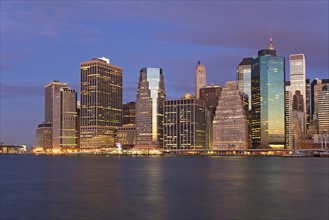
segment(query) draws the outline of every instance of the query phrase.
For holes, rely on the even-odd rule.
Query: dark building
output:
[[[131,124],[135,124],[136,113],[135,108],[135,102],[129,102],[125,104],[123,104],[123,125]]]
[[[303,113],[304,109],[304,100],[303,96],[299,90],[296,90],[295,94],[293,96],[293,110],[302,111]]]

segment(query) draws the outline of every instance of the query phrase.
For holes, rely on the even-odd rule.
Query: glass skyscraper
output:
[[[253,58],[244,58],[240,63],[237,68],[237,78],[239,90],[244,93],[248,95],[249,103],[249,110],[251,110],[251,67],[253,60]]]
[[[139,82],[137,91],[136,110],[136,146],[142,148],[163,147],[163,103],[165,99],[166,95],[164,83],[164,77],[161,68],[144,68],[140,70]]]
[[[258,58],[254,59],[251,70],[252,82],[251,92],[252,104],[252,113],[251,117],[252,133],[252,148],[284,148],[285,142],[285,59],[276,55],[276,51],[271,38],[269,46],[269,49],[263,49],[258,52]]]

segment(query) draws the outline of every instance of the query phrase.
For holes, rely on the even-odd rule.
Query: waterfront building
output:
[[[206,86],[206,69],[204,65],[199,61],[198,60],[198,64],[196,68],[195,79],[195,95],[198,100],[200,96],[200,92],[199,90],[205,86]]]
[[[44,89],[45,93],[45,120],[43,120],[47,123],[52,123],[53,118],[53,114],[54,96],[55,92],[59,91],[59,89],[63,87],[67,87],[67,83],[62,82],[55,80],[54,81],[49,83],[45,85]]]
[[[290,76],[290,83],[292,94],[294,95],[298,89],[301,96],[304,97],[302,105],[303,107],[304,108],[299,110],[305,112],[307,111],[306,106],[306,78],[306,69],[305,58],[304,54],[292,54],[289,56]]]
[[[212,130],[213,126],[212,124],[215,113],[218,103],[220,95],[221,95],[222,87],[215,85],[212,84],[204,87],[199,90],[200,92],[200,100],[202,100],[205,102],[206,112],[206,148],[213,145],[212,144]]]
[[[238,86],[240,91],[248,95],[249,103],[248,109],[251,110],[251,67],[253,60],[253,58],[243,58],[243,59],[237,67],[236,69],[237,75]]]
[[[83,151],[92,151],[101,148],[115,147],[115,130],[122,125],[122,75],[123,77],[122,67],[117,66],[110,63],[109,59],[103,57],[101,58],[95,58],[80,64],[81,76],[81,138],[80,149]]]
[[[318,98],[319,94],[322,90],[323,86],[328,85],[329,85],[329,79],[321,79],[317,78],[313,80],[311,84],[311,115],[312,121],[314,121],[315,122],[317,127],[318,127],[317,123],[316,123],[318,119],[318,112],[319,114],[318,107]]]
[[[329,134],[329,85],[324,85],[321,91],[319,91],[318,96],[318,129],[319,133],[325,134]]]
[[[127,148],[131,148],[135,146],[136,142],[136,126],[133,124],[125,124],[117,128],[116,142],[120,144],[120,145],[123,149]]]
[[[51,151],[52,147],[52,124],[50,123],[44,123],[46,122],[39,124],[37,129],[36,130],[36,141],[35,148],[42,149],[46,152]]]
[[[166,96],[163,73],[161,68],[142,68],[140,71],[137,94],[136,105],[136,147],[142,148],[146,148],[163,147],[163,103]]]
[[[218,107],[217,107],[213,123],[213,149],[247,149],[250,147],[249,134],[248,111],[248,99],[247,95],[238,90],[238,84],[235,80],[230,82],[227,82],[221,93],[221,97],[219,99]]]
[[[136,114],[135,109],[136,103],[134,102],[129,102],[125,104],[123,104],[123,125],[130,124],[135,124],[135,120]]]
[[[185,96],[180,99],[174,100],[164,100],[164,111],[163,134],[164,139],[163,144],[164,149],[201,149],[206,147],[206,109],[203,101],[189,96]]]
[[[285,107],[285,120],[286,118],[285,124],[286,128],[285,129],[286,133],[285,135],[286,141],[285,139],[286,144],[287,145],[285,145],[287,149],[293,149],[293,141],[294,135],[293,137],[292,119],[292,110],[293,112],[292,105],[292,94],[289,87],[291,86],[286,86]]]
[[[52,144],[53,152],[68,151],[66,150],[73,151],[77,151],[77,127],[76,123],[77,119],[77,95],[76,91],[67,87],[61,87],[54,95],[53,118]]]
[[[252,78],[252,92],[251,90],[252,106],[251,122],[252,130],[252,144],[253,148],[284,148],[285,142],[285,61],[284,57],[277,56],[272,40],[270,38],[269,49],[263,49],[258,52],[258,58],[254,59],[251,72]]]

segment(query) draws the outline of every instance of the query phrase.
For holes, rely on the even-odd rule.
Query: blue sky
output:
[[[31,148],[35,143],[35,129],[44,119],[44,85],[54,80],[59,80],[68,83],[70,87],[79,91],[80,75],[80,62],[103,56],[110,58],[113,64],[123,67],[124,102],[135,100],[139,70],[144,67],[161,67],[164,73],[167,98],[177,98],[186,93],[194,93],[194,72],[198,60],[205,64],[207,71],[207,84],[213,83],[224,86],[226,81],[235,80],[236,67],[243,58],[257,56],[257,51],[267,47],[270,36],[272,36],[278,55],[286,57],[286,75],[289,76],[288,55],[295,53],[304,53],[306,57],[307,78],[329,78],[328,73],[328,21],[329,1],[292,1],[126,1],[1,1],[1,40],[0,45],[1,59],[0,63],[1,71],[1,124],[0,141],[11,144],[25,144]]]

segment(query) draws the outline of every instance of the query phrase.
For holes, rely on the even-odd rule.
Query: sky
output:
[[[194,94],[195,68],[199,60],[206,66],[207,84],[216,84],[223,87],[226,81],[236,80],[236,68],[243,58],[257,56],[257,52],[268,47],[269,38],[272,37],[278,55],[286,58],[286,79],[289,79],[289,54],[305,53],[307,78],[329,78],[328,35],[328,1],[233,1],[73,1],[7,1],[1,0],[0,66],[1,74],[0,83],[1,87],[0,100],[0,141],[9,144],[24,144],[30,147],[34,146],[37,126],[44,121],[44,85],[54,80],[65,82],[80,95],[80,62],[103,56],[109,58],[112,64],[123,67],[123,102],[135,101],[139,71],[142,67],[159,67],[163,69],[167,99],[179,98],[186,93]]]

